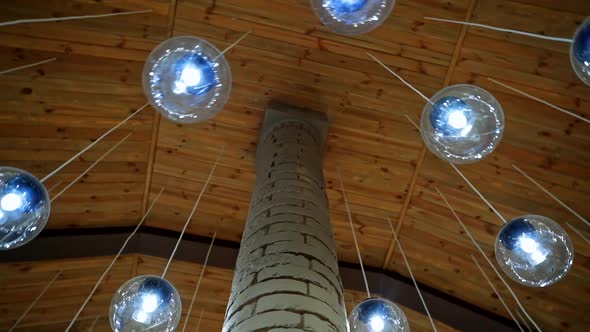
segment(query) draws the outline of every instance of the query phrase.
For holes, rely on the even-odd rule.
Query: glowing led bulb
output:
[[[42,183],[32,175],[22,170],[9,167],[0,167],[0,250],[7,250],[17,248],[27,243],[36,237],[43,229],[47,223],[50,213],[50,201],[46,190]]]
[[[484,158],[493,152],[501,140],[504,130],[504,116],[501,106],[491,94],[485,90],[473,85],[462,84],[448,87],[435,94],[424,108],[421,120],[421,135],[430,151],[440,158],[455,164],[470,163],[476,162]]]
[[[392,302],[382,298],[369,298],[360,303],[354,308],[349,317],[350,328],[352,332],[409,332],[410,330],[406,316],[400,308]]]
[[[572,243],[565,230],[549,218],[535,215],[528,215],[513,219],[500,230],[496,242],[496,258],[500,267],[510,278],[524,285],[535,287],[543,287],[551,285],[565,277],[573,264],[574,252]]]
[[[383,320],[384,319],[379,316],[374,316],[376,317],[371,318],[370,322],[371,328],[376,332],[380,332],[384,330],[385,324]]]
[[[173,285],[164,279],[156,276],[140,276],[130,280],[120,287],[113,298],[111,304],[109,316],[112,329],[116,332],[123,331],[137,331],[170,332],[175,330],[180,318],[182,309],[180,297]]]
[[[457,111],[453,111],[449,116],[449,124],[455,129],[462,129],[466,127],[467,123],[467,118],[464,112]]]
[[[11,212],[16,210],[22,207],[23,203],[23,201],[20,195],[13,193],[9,193],[2,197],[0,201],[0,206],[4,211]]]
[[[220,112],[223,108],[229,96],[231,89],[231,70],[225,57],[217,48],[203,39],[195,37],[182,36],[169,39],[165,41],[153,50],[145,64],[143,74],[143,84],[144,92],[153,107],[170,120],[181,123],[195,123],[205,121]]]
[[[388,18],[395,4],[395,0],[311,0],[311,5],[316,14],[324,25],[334,32],[346,35],[354,35],[366,33],[378,27]]]

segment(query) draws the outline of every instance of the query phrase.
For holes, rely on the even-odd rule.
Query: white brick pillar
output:
[[[331,331],[346,332],[346,325],[342,285],[339,275],[335,247],[330,220],[328,203],[324,188],[322,165],[323,144],[327,129],[327,122],[321,113],[299,111],[285,107],[275,106],[267,110],[258,145],[256,164],[257,170],[257,180],[236,266],[236,270],[223,328],[224,332],[272,331],[276,332],[301,331],[327,332]]]

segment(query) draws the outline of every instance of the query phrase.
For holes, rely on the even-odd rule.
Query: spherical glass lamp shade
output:
[[[421,120],[421,134],[426,145],[437,157],[455,164],[465,164],[480,161],[493,152],[501,140],[504,130],[504,116],[502,108],[496,99],[488,91],[473,85],[462,84],[447,87],[434,95],[424,108]]]
[[[174,286],[166,280],[157,276],[138,276],[128,281],[120,287],[113,297],[110,307],[109,314],[110,322],[112,330],[116,332],[138,332],[142,331],[161,332],[167,332],[175,330],[179,322],[182,310],[180,297]]]
[[[369,298],[360,303],[354,308],[349,317],[351,332],[406,332],[410,331],[408,320],[402,310],[392,302],[382,298]]]
[[[578,29],[574,37],[571,47],[570,56],[573,68],[579,78],[588,85],[590,85],[590,17],[585,20],[585,21]]]
[[[569,271],[573,264],[574,254],[573,244],[564,229],[551,219],[536,215],[526,215],[512,220],[501,229],[497,237],[495,247],[496,258],[499,265],[508,276],[519,283],[532,287],[545,287],[555,283],[563,278]]]
[[[36,177],[25,171],[16,168],[8,167],[0,167],[0,250],[10,250],[21,246],[27,243],[36,237],[43,229],[47,223],[50,213],[50,200],[47,192],[44,186]]]
[[[395,0],[311,0],[311,5],[316,14],[320,19],[322,23],[335,33],[346,35],[354,35],[366,33],[380,26],[389,16],[395,4]]]
[[[195,123],[205,121],[221,111],[229,97],[231,91],[232,77],[230,67],[224,55],[214,46],[205,40],[197,37],[187,36],[173,37],[163,42],[152,51],[145,64],[143,72],[143,84],[144,92],[152,106],[168,119],[178,123]]]

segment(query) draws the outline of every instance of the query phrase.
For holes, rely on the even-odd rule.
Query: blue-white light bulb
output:
[[[462,84],[447,87],[436,94],[425,106],[422,114],[421,125],[421,133],[424,141],[429,149],[440,158],[455,164],[476,162],[486,157],[493,152],[500,142],[504,131],[504,116],[501,106],[493,96],[485,90],[474,85]]]
[[[116,332],[121,331],[146,331],[167,332],[174,331],[179,322],[182,309],[180,297],[177,291],[171,283],[164,279],[156,276],[140,276],[130,280],[120,287],[113,298],[111,304],[109,316],[112,329]]]
[[[409,332],[410,330],[408,321],[405,315],[401,309],[391,301],[381,298],[369,298],[360,303],[354,308],[349,317],[350,329],[354,332]]]
[[[43,229],[47,223],[50,213],[50,202],[49,197],[45,188],[39,180],[29,173],[22,170],[10,167],[0,167],[0,250],[7,250],[19,247],[27,243],[36,237]]]
[[[389,16],[395,4],[395,0],[311,0],[311,6],[322,22],[326,26],[334,32],[346,35],[356,35],[369,32],[384,23]]]
[[[576,74],[586,84],[590,85],[590,18],[587,18],[578,29],[574,36],[574,38],[571,46],[570,55],[572,66]]]
[[[336,13],[344,14],[345,13],[347,14],[356,12],[360,10],[367,4],[368,0],[333,0],[325,5],[327,6],[331,6],[333,11]]]
[[[145,64],[143,74],[143,84],[144,92],[153,107],[169,120],[181,123],[194,123],[206,121],[221,111],[228,99],[231,91],[231,71],[227,60],[219,50],[205,40],[197,37],[182,36],[169,39],[165,41],[153,50]]]
[[[535,215],[528,215],[513,219],[503,227],[498,234],[496,242],[496,258],[500,267],[512,279],[522,284],[533,287],[543,287],[548,286],[564,278],[573,264],[574,253],[572,243],[565,230],[549,218]]]

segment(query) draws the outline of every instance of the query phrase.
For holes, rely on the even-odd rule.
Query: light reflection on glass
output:
[[[421,133],[424,141],[433,154],[442,159],[455,164],[474,163],[484,158],[493,152],[500,142],[504,131],[504,116],[501,106],[491,94],[482,88],[472,85],[462,84],[447,87],[436,94],[424,107],[421,120]]]
[[[395,4],[395,0],[311,0],[312,7],[324,25],[336,33],[347,35],[354,35],[366,33],[380,26],[389,16]]]
[[[590,18],[587,18],[578,29],[575,35],[571,46],[570,55],[572,66],[577,75],[582,81],[588,85],[590,85]]]
[[[220,112],[223,108],[231,91],[231,71],[226,59],[218,49],[203,39],[195,37],[184,36],[168,39],[153,50],[145,64],[143,74],[143,85],[144,91],[153,107],[170,120],[181,123],[195,123],[205,121]]]
[[[40,181],[28,172],[18,169],[10,167],[0,167],[0,250],[10,250],[21,246],[27,243],[36,237],[43,229],[47,223],[50,213],[50,201],[46,189]]]
[[[572,243],[567,233],[557,223],[546,217],[534,215],[528,215],[513,219],[500,230],[496,242],[496,258],[503,271],[512,279],[522,284],[533,287],[546,287],[564,278],[573,264],[574,252]]]
[[[392,302],[382,298],[371,298],[363,301],[354,308],[349,317],[350,328],[352,332],[406,332],[410,331],[408,320],[402,310]]]
[[[172,284],[162,278],[155,276],[140,276],[130,280],[120,287],[113,298],[110,309],[110,320],[113,331],[150,331],[165,332],[174,331],[180,319],[181,311],[181,302],[179,294]]]

